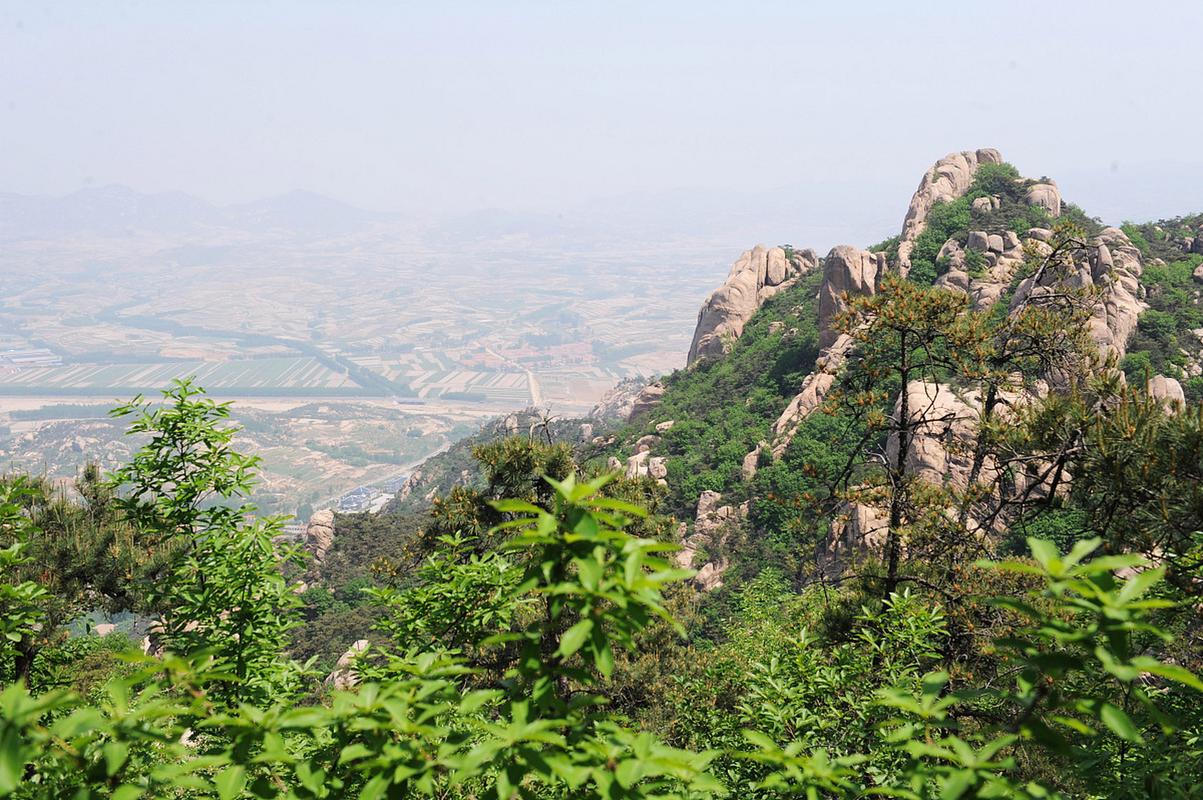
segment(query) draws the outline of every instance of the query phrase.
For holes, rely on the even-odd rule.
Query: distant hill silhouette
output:
[[[101,187],[90,187],[59,197],[0,193],[0,239],[57,238],[76,235],[122,236],[141,234],[175,235],[229,229],[259,233],[278,231],[294,235],[328,236],[349,233],[378,221],[389,219],[389,215],[364,210],[316,193],[299,190],[247,203],[221,207],[182,192],[143,193],[126,186],[113,184]]]

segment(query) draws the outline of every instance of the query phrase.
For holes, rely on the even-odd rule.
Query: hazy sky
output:
[[[948,150],[995,146],[1027,175],[1053,174],[1067,194],[1099,214],[1141,216],[1203,209],[1203,57],[1199,48],[1202,2],[783,2],[379,2],[0,2],[0,191],[62,194],[88,184],[125,183],[143,191],[184,190],[223,204],[304,187],[373,209],[454,212],[483,207],[556,211],[591,197],[690,188],[747,193],[789,185],[846,204],[867,187],[887,193],[897,219],[924,168]]]

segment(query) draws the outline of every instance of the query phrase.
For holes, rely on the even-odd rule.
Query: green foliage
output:
[[[1021,194],[1016,187],[1016,183],[1021,177],[1017,168],[1005,162],[1000,164],[988,163],[979,164],[975,174],[971,192],[982,195],[994,195],[1005,196],[1015,199]]]
[[[501,582],[501,604],[534,605],[540,610],[511,629],[494,632],[501,645],[513,644],[516,656],[499,685],[471,690],[463,685],[471,671],[450,653],[396,652],[378,680],[331,696],[329,704],[298,708],[286,697],[223,709],[212,705],[207,692],[234,677],[215,669],[212,659],[183,661],[169,655],[132,677],[111,682],[107,698],[93,705],[66,691],[34,697],[19,683],[0,693],[0,798],[34,787],[33,796],[137,797],[174,795],[275,798],[433,796],[641,798],[708,795],[722,789],[704,770],[713,756],[670,748],[651,734],[630,729],[604,710],[601,698],[589,692],[612,671],[615,649],[628,647],[653,618],[668,618],[661,596],[663,586],[683,575],[655,555],[666,546],[631,536],[623,530],[642,510],[599,494],[605,479],[579,483],[572,477],[549,483],[555,494],[550,509],[519,500],[497,502],[499,512],[512,516],[503,526],[516,531],[507,548],[522,566],[522,580]],[[461,612],[428,594],[426,608],[446,616]]]
[[[1105,227],[1098,218],[1088,216],[1079,206],[1068,202],[1063,202],[1059,222],[1073,225],[1081,229],[1087,238],[1099,235]]]
[[[1082,782],[1101,797],[1145,796],[1148,775],[1134,776],[1122,769],[1103,776],[1091,770],[1093,754],[1118,742],[1138,748],[1148,735],[1173,727],[1158,707],[1158,695],[1181,688],[1190,691],[1203,690],[1203,683],[1190,671],[1146,653],[1142,640],[1161,641],[1168,635],[1148,622],[1150,614],[1171,604],[1148,595],[1161,578],[1160,569],[1147,569],[1127,582],[1114,578],[1113,570],[1138,564],[1140,558],[1112,556],[1088,558],[1100,544],[1097,540],[1081,542],[1064,557],[1048,542],[1034,539],[1029,542],[1035,562],[1010,562],[997,567],[1034,576],[1043,584],[1029,601],[999,597],[994,603],[1023,620],[1015,635],[998,639],[995,644],[1010,681],[986,686],[956,686],[944,670],[925,674],[917,690],[896,686],[879,692],[880,705],[894,714],[882,727],[882,746],[899,757],[892,767],[865,769],[866,755],[832,755],[827,748],[810,748],[796,739],[785,742],[759,733],[750,735],[754,758],[774,769],[760,784],[778,794],[857,796],[867,789],[893,796],[916,798],[1007,797],[1040,798],[1058,795],[1057,786],[1017,774],[1022,758],[1034,747],[1057,761],[1059,771],[1052,781]],[[1155,778],[1174,796],[1173,784],[1186,785],[1172,775]],[[1141,676],[1153,676],[1166,690],[1148,690]],[[867,771],[869,787],[857,781]]]
[[[1203,376],[1194,376],[1183,381],[1184,396],[1188,404],[1196,405],[1203,402]]]
[[[1163,265],[1153,264],[1146,266],[1140,278],[1150,308],[1141,314],[1138,321],[1138,329],[1129,343],[1128,352],[1141,360],[1125,365],[1125,372],[1132,378],[1146,362],[1152,375],[1159,373],[1181,378],[1185,377],[1181,369],[1187,361],[1181,351],[1198,352],[1199,342],[1193,331],[1203,327],[1203,303],[1192,277],[1193,271],[1203,260],[1203,256],[1195,255]],[[1191,395],[1195,401],[1203,398]]]
[[[1047,228],[1052,226],[1052,220],[1043,208],[1031,205],[1026,200],[1025,194],[1032,181],[1022,179],[1014,165],[985,163],[978,166],[972,184],[964,196],[952,201],[934,203],[929,212],[925,229],[916,239],[911,256],[911,271],[907,278],[921,286],[930,286],[937,277],[945,273],[948,267],[937,258],[939,251],[950,238],[965,246],[970,229],[995,233],[1010,231],[1021,235],[1036,227]],[[969,250],[965,255],[970,276],[979,276],[985,267],[983,255]],[[984,197],[991,198],[996,208],[976,209],[972,206],[973,201]]]
[[[1120,362],[1119,367],[1123,371],[1128,382],[1138,385],[1144,384],[1155,372],[1149,350],[1137,350],[1126,354]]]
[[[83,479],[79,502],[23,481],[0,481],[0,600],[4,601],[0,706],[0,797],[498,798],[909,797],[1189,796],[1203,780],[1197,601],[1203,565],[1203,410],[1165,408],[1097,368],[1088,334],[1090,289],[1016,295],[981,313],[961,295],[915,284],[935,279],[939,246],[971,228],[995,231],[1048,223],[1010,165],[984,165],[967,197],[935,208],[913,256],[912,282],[887,278],[874,297],[853,298],[835,325],[854,344],[822,407],[806,417],[781,456],[761,444],[817,359],[817,272],[771,298],[725,354],[669,376],[661,405],[597,443],[575,443],[575,424],[527,418],[510,437],[490,429],[431,464],[431,478],[388,515],[338,517],[335,541],[322,563],[307,567],[247,501],[258,462],[235,451],[228,408],[181,381],[155,406],[138,399],[122,408],[142,446],[109,484]],[[1150,305],[1123,366],[1130,376],[1174,362],[1196,308],[1190,258],[1145,270]],[[725,569],[722,588],[702,593],[666,554],[704,488],[749,511],[697,551]],[[105,608],[133,605],[154,616],[152,657],[135,652],[122,637],[67,636],[70,622]],[[669,487],[611,474],[606,462],[655,430],[654,455],[668,455]],[[1089,221],[1056,225],[1054,254],[1024,265],[1051,284],[1080,256]],[[937,384],[977,413],[956,415],[921,392]],[[915,464],[941,446],[955,482]],[[354,659],[333,661],[357,638],[370,642]],[[759,451],[758,473],[746,481],[740,464]],[[985,561],[1025,551],[1033,557],[1000,565]],[[312,663],[336,668],[319,686]],[[1052,374],[1056,389],[1024,395]],[[990,195],[992,210],[972,209],[972,199]]]
[[[1009,231],[1022,235],[1032,228],[1052,228],[1053,221],[1044,208],[1029,204],[1026,199],[1027,189],[1035,182],[1021,178],[1016,168],[1009,164],[979,164],[974,181],[966,195],[970,202],[980,197],[991,197],[998,208],[974,209],[972,213],[973,229],[994,233]]]
[[[416,572],[411,585],[405,587],[385,586],[369,590],[371,598],[386,609],[386,615],[376,626],[403,651],[413,648],[424,650],[446,649],[458,653],[474,654],[497,630],[509,629],[519,608],[516,590],[522,575],[520,569],[498,552],[476,553],[463,536],[446,536],[440,540],[439,547]]]
[[[302,671],[281,652],[296,598],[284,575],[288,549],[271,543],[270,522],[253,519],[242,494],[254,477],[254,462],[223,449],[229,440],[223,412],[184,383],[170,390],[163,417],[138,416],[148,445],[120,475],[123,509],[171,552],[153,607],[162,609],[166,652],[157,658],[128,652],[122,639],[77,638],[41,651],[34,684],[8,678],[0,696],[0,797],[244,797],[647,798],[739,796],[1049,797],[1057,792],[1115,797],[1182,796],[1200,777],[1197,765],[1166,760],[1189,751],[1201,681],[1166,649],[1176,645],[1161,621],[1178,608],[1162,574],[1197,575],[1198,474],[1201,415],[1168,415],[1137,397],[1097,415],[1065,402],[1064,414],[1090,428],[1087,451],[1073,507],[1032,517],[1027,526],[1069,539],[1114,507],[1129,527],[1113,528],[1115,550],[1130,549],[1134,530],[1175,528],[1180,538],[1154,542],[1154,553],[1184,555],[1156,568],[1128,555],[1098,555],[1099,540],[1077,541],[1067,556],[1045,539],[1028,539],[1033,559],[981,567],[1020,576],[1031,592],[992,600],[992,643],[978,651],[954,649],[952,616],[924,590],[918,574],[900,577],[915,584],[883,595],[816,582],[795,595],[781,570],[765,570],[734,592],[725,641],[681,643],[691,632],[670,613],[672,585],[689,575],[662,558],[673,547],[639,533],[661,529],[632,498],[638,486],[610,475],[585,479],[562,447],[510,439],[480,450],[486,484],[441,518],[441,524],[480,525],[484,506],[495,520],[482,541],[464,533],[435,536],[417,571],[377,571],[389,581],[368,594],[384,606],[378,627],[388,642],[371,648],[341,674],[358,685],[303,702]],[[840,390],[872,392],[889,373],[954,369],[964,358],[943,345],[977,333],[946,319],[951,295],[895,285],[890,318],[870,321],[859,367]],[[664,691],[666,730],[640,730],[608,699],[617,674],[647,644],[681,655]],[[846,461],[844,451],[822,452],[822,441],[843,436],[849,417],[871,423],[876,405],[862,414],[816,415],[785,462],[819,495]],[[45,595],[3,576],[4,629],[23,637],[36,623]],[[6,541],[36,541],[38,528],[20,501],[20,482],[9,481],[0,515]],[[303,599],[325,619],[337,603],[353,604],[365,582],[358,576],[336,588],[312,587]],[[943,594],[961,619],[969,602],[953,585]],[[535,483],[528,470],[560,466],[567,474]],[[903,331],[928,353],[901,348]],[[1143,487],[1124,470],[1144,464]]]
[[[646,512],[634,505],[600,495],[601,488],[612,479],[608,476],[579,484],[571,474],[563,483],[547,479],[556,492],[554,508],[548,510],[520,500],[503,500],[494,504],[499,511],[520,514],[497,527],[516,529],[520,534],[507,544],[507,549],[525,551],[530,555],[522,586],[537,587],[544,600],[544,614],[518,635],[520,650],[517,673],[531,688],[533,700],[540,705],[549,704],[552,697],[563,702],[552,672],[565,670],[569,659],[580,652],[585,667],[609,678],[614,666],[613,643],[632,647],[634,634],[649,625],[655,617],[670,619],[662,604],[661,591],[666,584],[691,574],[674,568],[654,554],[676,548],[672,545],[632,537],[624,531],[630,517],[644,516]],[[571,669],[567,674],[587,683],[586,673]]]
[[[984,254],[976,250],[966,250],[964,253],[964,260],[967,274],[972,278],[978,278],[983,277],[987,268],[987,264]]]
[[[48,593],[45,587],[32,580],[14,579],[16,569],[30,561],[26,553],[31,535],[35,529],[30,521],[22,512],[20,500],[29,491],[24,480],[0,481],[0,612],[0,668],[0,676],[8,677],[18,671],[13,662],[16,647],[36,633],[43,619],[42,604]]]
[[[1186,253],[1184,247],[1186,240],[1198,237],[1203,229],[1203,214],[1194,214],[1174,218],[1139,224],[1125,223],[1122,229],[1147,258],[1157,258],[1167,262],[1180,261]]]
[[[129,656],[140,653],[126,635],[120,632],[114,632],[102,637],[97,635],[72,636],[60,642],[42,649],[37,655],[30,675],[29,686],[36,693],[42,693],[55,689],[66,688],[93,701],[98,699],[103,689],[112,679],[132,673]]]
[[[156,562],[154,554],[146,551],[138,531],[124,522],[112,507],[112,492],[104,485],[97,467],[91,463],[82,470],[75,485],[80,501],[75,501],[46,480],[23,477],[0,478],[0,490],[9,506],[8,531],[0,540],[0,546],[10,547],[23,535],[20,558],[6,561],[10,578],[17,583],[33,580],[45,590],[39,605],[41,613],[38,626],[12,644],[16,649],[14,667],[27,680],[40,649],[55,645],[65,634],[69,623],[92,610],[114,612],[130,610],[140,599],[137,586]]]
[[[681,517],[692,514],[700,492],[709,489],[727,494],[743,492],[742,458],[770,436],[771,424],[789,403],[818,356],[817,293],[822,277],[820,270],[801,277],[796,284],[769,299],[746,325],[742,335],[722,358],[705,359],[686,370],[677,371],[666,379],[663,401],[652,414],[619,433],[620,441],[632,441],[652,429],[655,422],[675,421],[671,428],[659,434],[663,440],[656,450],[667,454],[669,493],[666,510]]]
[[[237,453],[230,445],[238,429],[226,424],[230,405],[212,401],[185,379],[163,392],[164,403],[155,405],[138,399],[115,410],[114,415],[133,417],[128,433],[147,438],[126,466],[115,472],[111,483],[124,492],[115,502],[130,519],[173,554],[163,579],[148,588],[152,606],[163,615],[157,631],[166,649],[183,656],[210,655],[218,670],[229,670],[234,680],[213,691],[232,703],[266,699],[289,690],[289,684],[297,679],[297,671],[281,656],[290,629],[299,623],[292,612],[301,602],[283,574],[284,567],[298,558],[299,550],[274,544],[284,522],[282,517],[254,518],[255,508],[244,500],[252,488],[259,459]]]
[[[1121,229],[1133,244],[1141,253],[1144,258],[1151,258],[1151,250],[1149,241],[1145,237],[1141,229],[1135,225],[1129,222],[1125,222],[1121,225]]]
[[[1024,543],[1028,537],[1052,542],[1059,549],[1065,551],[1070,549],[1079,541],[1090,537],[1091,530],[1086,513],[1082,509],[1074,507],[1063,508],[1044,508],[1029,518],[1020,520],[1013,528],[1012,538],[1016,541],[1007,548],[1019,553]]]
[[[1160,343],[1168,345],[1177,330],[1177,321],[1171,314],[1151,308],[1141,314],[1138,323],[1138,330]]]
[[[857,455],[892,436],[900,443],[895,456],[876,460],[879,467],[856,476],[861,484],[857,490],[834,496],[838,500],[851,496],[884,510],[888,523],[885,545],[887,567],[882,596],[891,594],[897,588],[903,535],[917,545],[937,501],[931,502],[932,492],[939,492],[913,473],[910,454],[916,431],[929,422],[927,415],[934,403],[911,399],[911,388],[916,382],[928,387],[955,378],[982,374],[989,336],[979,317],[968,313],[968,299],[964,294],[931,287],[889,276],[877,295],[854,298],[845,314],[836,323],[837,330],[855,341],[856,353],[828,398],[828,406],[839,408],[865,432],[850,451]],[[853,477],[847,472],[864,459],[848,458],[843,480]],[[837,504],[831,503],[824,510],[833,514]]]
[[[783,455],[758,469],[752,484],[752,495],[758,499],[751,506],[750,521],[762,535],[770,552],[763,554],[763,562],[798,568],[827,530],[828,518],[815,512],[835,498],[848,469],[868,431],[865,420],[841,408],[812,413],[801,424]]]
[[[1203,531],[1203,406],[1168,415],[1158,400],[1147,397],[1141,389],[1128,389],[1107,407],[1092,411],[1067,407],[1062,413],[1083,429],[1081,456],[1074,485],[1074,499],[1089,520],[1091,531],[1104,539],[1115,552],[1138,552],[1163,561],[1169,568],[1172,581],[1188,591],[1196,593],[1194,577],[1203,562],[1203,542],[1198,531]]]
[[[158,533],[164,541],[216,527],[238,518],[247,507],[230,505],[228,501],[249,495],[259,459],[236,452],[231,445],[238,428],[223,423],[230,417],[230,403],[219,403],[204,396],[204,392],[187,379],[174,382],[164,393],[161,405],[145,400],[140,396],[110,412],[115,418],[131,417],[128,435],[149,437],[147,442],[139,447],[132,459],[112,476],[112,484],[123,492],[115,503],[139,526]]]
[[[888,263],[897,264],[898,249],[901,239],[901,235],[894,235],[882,241],[867,248],[870,253],[885,252]]]

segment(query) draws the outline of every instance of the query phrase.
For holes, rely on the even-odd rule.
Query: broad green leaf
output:
[[[375,754],[374,750],[361,743],[353,743],[342,748],[339,755],[338,764],[343,764]]]
[[[1108,728],[1120,738],[1133,743],[1141,743],[1143,739],[1135,724],[1124,710],[1108,702],[1103,702],[1099,710],[1099,718]]]
[[[117,741],[112,741],[105,744],[102,748],[102,752],[106,768],[106,776],[111,777],[117,774],[127,760],[129,750],[128,745],[123,742]]]
[[[543,509],[527,501],[516,499],[502,499],[488,502],[496,510],[509,513],[524,512],[536,515],[546,513]]]
[[[110,796],[110,800],[136,800],[144,794],[144,788],[134,784],[123,784],[115,789]]]
[[[598,590],[602,581],[604,572],[604,565],[594,558],[583,558],[576,560],[578,568],[581,585],[587,590],[593,592]]]
[[[1064,557],[1065,564],[1069,567],[1076,566],[1081,560],[1099,548],[1102,539],[1096,538],[1075,542],[1069,554]]]
[[[946,779],[940,795],[941,800],[956,800],[961,797],[976,784],[977,780],[974,770],[962,769],[954,772]]]
[[[1032,537],[1028,537],[1027,542],[1035,561],[1051,574],[1056,575],[1060,574],[1061,568],[1061,563],[1058,550],[1052,542]]]
[[[1203,692],[1203,680],[1187,669],[1179,665],[1160,662],[1153,658],[1145,656],[1141,656],[1132,659],[1132,665],[1141,671],[1181,683]]]
[[[614,667],[614,656],[612,650],[608,641],[602,643],[602,646],[596,650],[596,665],[600,673],[608,679],[611,677]]]
[[[386,777],[382,775],[377,775],[365,784],[359,795],[359,800],[380,800],[385,794],[388,789],[388,781]]]
[[[20,785],[23,776],[25,762],[32,754],[27,752],[15,732],[10,730],[0,740],[0,795],[6,796],[16,790]]]
[[[217,790],[220,800],[231,800],[241,793],[246,783],[247,778],[245,768],[240,765],[231,765],[217,774],[214,778],[214,786]]]
[[[1164,566],[1141,570],[1125,580],[1117,598],[1122,602],[1132,601],[1140,597],[1163,579],[1165,572]]]
[[[556,654],[566,658],[577,652],[589,637],[593,629],[594,621],[588,617],[579,621],[563,633]]]
[[[568,520],[569,528],[571,532],[580,536],[589,537],[596,537],[600,530],[597,519],[594,515],[583,509],[577,508],[570,513]]]
[[[644,763],[638,758],[627,758],[620,762],[615,770],[615,778],[622,787],[629,789],[633,787],[646,773]]]

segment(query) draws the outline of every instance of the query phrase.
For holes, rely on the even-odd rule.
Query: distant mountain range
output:
[[[219,206],[184,192],[144,193],[123,185],[84,188],[61,197],[0,192],[0,240],[56,239],[77,236],[119,237],[149,235],[192,237],[224,231],[312,238],[346,235],[380,225],[404,223],[418,229],[429,244],[440,247],[468,244],[566,247],[584,245],[685,240],[736,241],[760,238],[773,244],[806,236],[813,240],[854,238],[858,232],[885,230],[894,214],[878,208],[858,208],[854,202],[838,203],[837,196],[861,196],[864,186],[827,186],[824,192],[808,192],[797,186],[735,191],[704,188],[592,198],[551,213],[527,210],[483,209],[418,221],[400,214],[368,211],[317,193],[299,190],[243,204]],[[839,221],[831,221],[833,200],[840,211]]]
[[[145,234],[177,235],[223,229],[321,236],[346,234],[380,221],[392,219],[390,215],[367,211],[319,194],[298,190],[245,204],[217,206],[183,192],[142,193],[121,184],[87,188],[59,197],[0,193],[0,239],[35,239],[82,235],[119,236]]]
[[[298,190],[252,202],[221,207],[184,192],[144,193],[120,184],[87,188],[59,197],[0,193],[0,240],[143,235],[196,236],[223,230],[306,239],[346,235],[379,226],[403,226],[437,248],[476,246],[511,248],[540,247],[553,249],[693,241],[717,245],[753,241],[770,244],[805,241],[823,248],[839,242],[876,242],[892,233],[900,206],[892,199],[914,188],[912,172],[898,167],[871,177],[856,177],[834,170],[832,175],[802,183],[731,188],[708,186],[585,198],[562,207],[544,210],[489,208],[435,215],[415,209],[404,214],[369,211],[314,192]],[[1113,224],[1126,219],[1154,219],[1203,205],[1203,164],[1167,161],[1064,172],[1063,190]]]

